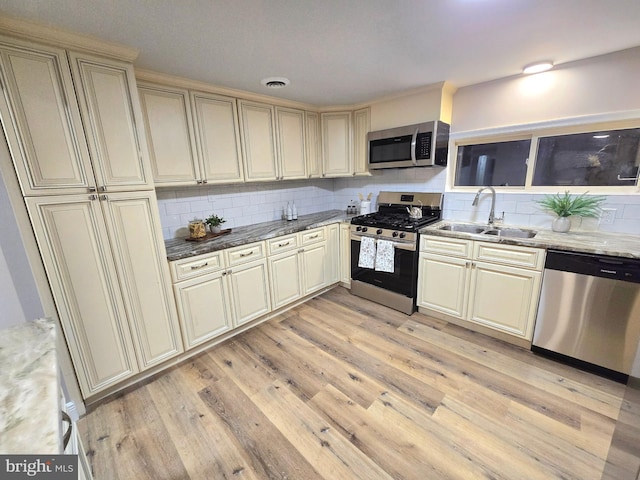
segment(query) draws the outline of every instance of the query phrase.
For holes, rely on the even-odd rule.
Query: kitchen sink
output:
[[[483,232],[487,228],[485,227],[472,225],[460,224],[451,224],[449,225],[445,225],[439,228],[440,230],[457,231],[455,232],[471,233],[478,234]]]
[[[518,238],[533,238],[538,233],[535,231],[526,229],[512,228],[493,228],[482,232],[483,235],[489,235],[505,237]]]
[[[536,236],[537,232],[532,230],[506,227],[496,227],[482,226],[467,224],[448,224],[439,228],[439,230],[451,231],[465,233],[487,235],[509,238],[532,238]]]

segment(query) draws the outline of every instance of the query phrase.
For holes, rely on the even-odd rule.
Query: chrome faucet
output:
[[[472,206],[477,206],[480,194],[485,190],[489,189],[491,193],[491,207],[488,220],[488,225],[493,226],[496,219],[495,216],[495,205],[496,193],[494,188],[490,186],[486,186],[480,189],[479,189],[472,203]],[[503,217],[496,220],[501,220],[505,217],[503,213]]]

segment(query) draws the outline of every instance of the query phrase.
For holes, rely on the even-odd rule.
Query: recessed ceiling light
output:
[[[528,65],[523,68],[523,74],[531,74],[543,72],[549,70],[553,67],[553,62],[549,61],[545,61],[541,62],[538,62]]]
[[[290,83],[290,80],[284,77],[268,77],[261,80],[261,84],[266,87],[275,89],[287,87]]]

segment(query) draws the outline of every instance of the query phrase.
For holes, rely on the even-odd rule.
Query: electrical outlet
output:
[[[614,208],[602,208],[601,211],[599,219],[599,224],[604,225],[610,225],[614,223],[614,221],[616,213],[616,209]]]

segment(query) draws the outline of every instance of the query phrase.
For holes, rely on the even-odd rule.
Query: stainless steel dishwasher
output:
[[[548,250],[542,284],[542,290],[531,349],[540,353],[578,361],[579,365],[589,368],[623,382],[630,372],[640,337],[640,259]]]

